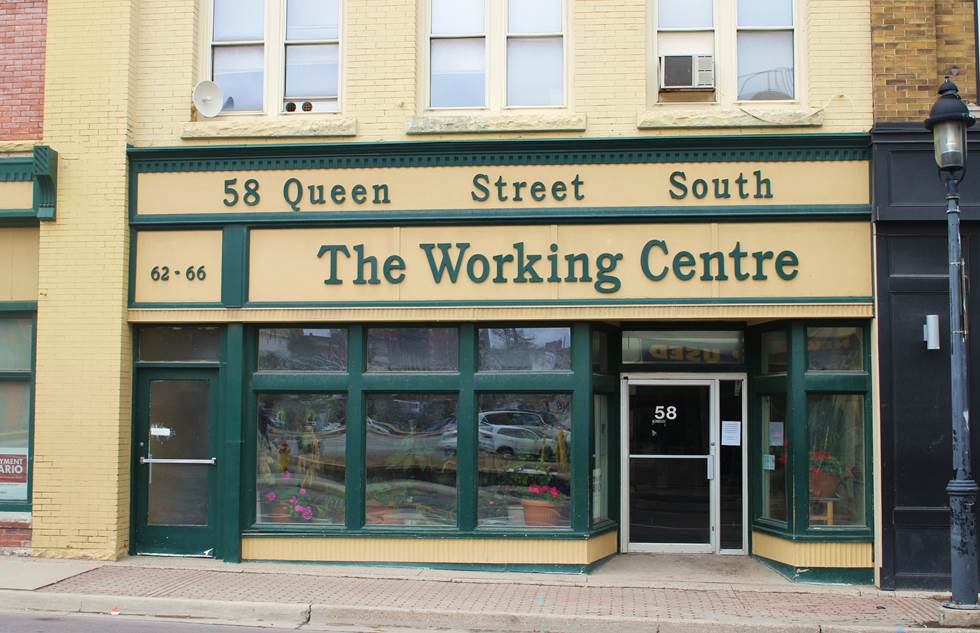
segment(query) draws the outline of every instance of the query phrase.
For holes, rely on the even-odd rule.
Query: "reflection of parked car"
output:
[[[447,455],[456,454],[458,434],[454,424],[451,428],[447,428],[442,434],[438,445],[440,450]]]
[[[517,426],[507,426],[485,425],[479,430],[479,445],[482,450],[493,452],[503,455],[524,455],[537,457],[543,449],[549,452],[554,451],[554,440],[548,438],[532,428],[525,428]]]
[[[521,427],[530,428],[546,435],[552,435],[553,433],[551,425],[547,424],[541,415],[537,413],[517,410],[499,410],[497,411],[491,411],[481,412],[479,416],[479,424],[482,426],[500,426]]]

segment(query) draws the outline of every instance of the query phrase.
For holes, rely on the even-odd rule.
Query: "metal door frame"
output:
[[[620,454],[621,491],[620,514],[620,552],[689,553],[706,553],[743,555],[748,552],[748,458],[747,450],[748,414],[747,373],[707,373],[685,372],[681,373],[621,373],[620,430],[621,445]],[[629,438],[630,389],[631,385],[644,386],[709,386],[709,459],[714,476],[709,483],[709,502],[710,544],[668,544],[630,543],[629,502],[629,463],[630,459]],[[741,382],[742,509],[742,547],[738,549],[720,549],[720,477],[720,456],[718,430],[720,423],[720,384],[721,380]]]

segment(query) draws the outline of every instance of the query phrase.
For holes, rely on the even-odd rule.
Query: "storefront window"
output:
[[[652,363],[678,365],[730,365],[742,363],[744,359],[744,334],[740,331],[624,331],[622,339],[622,359],[624,364],[637,364]]]
[[[591,477],[592,485],[592,520],[594,524],[609,517],[608,502],[609,493],[608,470],[608,443],[609,439],[608,396],[601,394],[593,394],[593,428],[594,440]]]
[[[366,396],[367,426],[366,455],[367,461],[366,524],[370,526],[455,526],[457,502],[456,477],[456,456],[457,440],[456,417],[457,395],[429,393],[371,393]]]
[[[807,412],[809,459],[809,518],[811,526],[864,526],[866,521],[865,504],[866,479],[864,432],[864,396],[849,394],[810,394],[807,399]]]
[[[345,329],[270,328],[259,330],[258,349],[258,371],[345,371],[347,367],[347,338]]]
[[[592,354],[591,361],[592,372],[602,374],[608,373],[609,369],[608,336],[606,332],[602,331],[593,331],[591,339]]]
[[[166,327],[142,328],[139,333],[139,360],[145,362],[162,361],[179,362],[208,361],[218,361],[220,343],[219,330],[214,328]]]
[[[761,336],[762,345],[761,368],[762,375],[769,374],[786,373],[788,368],[788,343],[786,331],[776,331],[764,332]]]
[[[454,328],[373,328],[368,331],[367,354],[367,371],[456,371],[458,367],[458,330]]]
[[[30,406],[30,382],[0,382],[0,502],[26,502],[28,498],[27,492]]]
[[[521,528],[570,527],[571,517],[571,394],[536,394],[484,393],[479,395],[479,474],[478,520],[480,527],[502,527]]]
[[[345,498],[346,396],[342,394],[307,394],[278,393],[257,395],[257,428],[256,517],[258,523],[284,523],[342,525],[344,521]]]
[[[31,371],[32,330],[32,322],[28,319],[0,319],[0,371]]]
[[[863,329],[858,327],[808,327],[806,331],[807,347],[807,371],[860,371],[864,369]]]
[[[524,370],[542,371],[569,370],[571,366],[571,329],[566,328],[480,328],[479,333],[479,369],[484,371],[503,370],[517,371]]]
[[[762,452],[762,513],[763,517],[783,522],[787,522],[787,488],[788,482],[786,420],[786,394],[762,395]]]

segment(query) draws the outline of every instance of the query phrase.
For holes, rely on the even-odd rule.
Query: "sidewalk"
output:
[[[177,617],[206,621],[318,630],[343,625],[427,628],[509,632],[601,633],[744,632],[755,631],[812,633],[910,631],[937,625],[939,602],[927,594],[877,591],[874,587],[804,585],[789,582],[760,563],[745,557],[630,556],[616,558],[590,575],[447,571],[417,568],[371,567],[261,563],[229,564],[207,560],[136,557],[114,563],[0,558],[0,610],[38,610]]]

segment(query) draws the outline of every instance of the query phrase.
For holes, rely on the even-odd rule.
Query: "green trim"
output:
[[[0,301],[0,313],[13,312],[36,312],[37,308],[37,301]]]
[[[873,542],[874,536],[870,528],[827,528],[823,527],[813,528],[793,534],[787,532],[786,528],[780,526],[775,522],[767,521],[763,519],[759,519],[751,526],[752,530],[776,536],[782,539],[797,542]]]
[[[293,564],[325,565],[332,566],[348,566],[356,564],[357,566],[447,570],[460,571],[505,572],[583,574],[589,574],[607,561],[609,557],[593,563],[584,565],[564,564],[497,564],[485,563],[463,564],[435,563],[362,562],[334,561],[287,561]],[[280,563],[284,561],[275,559],[250,559],[249,562],[273,562]]]
[[[243,477],[243,416],[245,363],[244,354],[247,344],[242,324],[229,324],[225,330],[224,343],[224,357],[228,363],[221,369],[221,418],[219,434],[223,445],[222,457],[219,464],[221,513],[217,527],[220,556],[227,562],[241,563],[241,492]]]
[[[754,557],[761,561],[791,581],[803,583],[834,584],[874,584],[874,568],[806,568],[796,567],[759,556]]]
[[[235,225],[222,227],[222,253],[221,304],[230,307],[241,307],[247,300],[247,284],[246,280],[248,261],[248,233],[246,227]]]
[[[33,159],[30,157],[15,157],[0,159],[0,182],[23,182],[32,180],[33,176]]]
[[[477,383],[474,378],[478,367],[478,341],[477,328],[472,324],[462,324],[459,329],[459,344],[458,365],[460,374],[458,385],[459,389],[456,415],[457,419],[457,528],[463,532],[471,532],[477,529],[479,521],[479,441],[478,418],[479,406],[477,392]]]
[[[558,219],[571,222],[603,223],[615,220],[651,221],[703,221],[708,220],[737,221],[741,220],[764,221],[834,220],[847,221],[872,219],[872,209],[870,204],[816,204],[810,205],[650,206],[623,206],[532,209],[496,208],[407,210],[347,212],[286,212],[169,214],[137,214],[132,216],[132,224],[140,226],[238,224],[288,226],[307,224],[355,226],[388,226],[412,224],[440,225],[467,223],[498,223],[503,220],[513,224],[540,223]]]
[[[20,157],[0,159],[0,182],[22,182],[33,181],[33,200],[31,208],[21,209],[0,209],[0,220],[7,224],[6,220],[21,221],[50,221],[56,218],[56,204],[58,161],[58,153],[46,145],[35,145],[31,157]]]
[[[458,166],[479,165],[608,164],[684,162],[837,161],[870,159],[870,134],[804,134],[671,136],[594,139],[589,138],[425,141],[421,142],[351,142],[310,144],[214,145],[142,148],[128,148],[133,173],[185,172],[250,169],[254,170]]]
[[[321,525],[314,528],[305,528],[300,525],[289,525],[257,524],[243,531],[242,537],[275,537],[292,536],[306,538],[335,537],[409,538],[414,539],[529,539],[554,540],[579,540],[592,538],[596,533],[589,531],[581,531],[565,528],[541,529],[541,531],[515,528],[510,530],[498,529],[477,529],[466,531],[449,527],[364,527],[357,529],[348,529],[341,526],[329,526]]]
[[[36,306],[36,302],[0,302],[0,319],[29,319],[31,323],[31,365],[28,371],[18,371],[0,372],[0,381],[8,382],[29,383],[28,392],[29,402],[27,416],[27,480],[26,499],[22,501],[0,501],[0,512],[32,512],[33,496],[34,449],[35,427],[36,374],[37,358],[37,314],[34,308],[27,309],[13,310],[11,306],[18,306],[23,309],[29,305]]]

